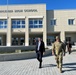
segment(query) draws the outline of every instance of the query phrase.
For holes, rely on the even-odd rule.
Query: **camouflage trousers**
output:
[[[58,68],[62,69],[62,66],[63,56],[61,52],[60,54],[55,56],[55,58],[57,65]]]

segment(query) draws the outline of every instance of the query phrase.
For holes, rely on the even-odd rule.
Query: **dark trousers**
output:
[[[42,54],[39,50],[36,54],[37,54],[37,59],[40,63],[39,62],[39,67],[41,67],[42,63]]]
[[[71,48],[68,48],[69,55],[71,52]]]

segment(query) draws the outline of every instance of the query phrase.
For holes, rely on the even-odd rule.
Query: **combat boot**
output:
[[[60,68],[60,73],[62,73],[62,68]]]

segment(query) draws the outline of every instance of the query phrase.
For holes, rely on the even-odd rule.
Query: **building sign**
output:
[[[38,12],[38,10],[36,9],[25,9],[23,10],[0,10],[0,13],[8,13],[6,12],[10,13],[14,13],[13,12],[17,13],[24,12]]]

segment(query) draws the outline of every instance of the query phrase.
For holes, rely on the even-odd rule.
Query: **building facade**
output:
[[[50,45],[55,41],[55,37],[58,35],[59,35],[62,41],[68,41],[70,40],[72,42],[76,42],[76,14],[76,10],[46,10],[46,4],[28,4],[26,5],[14,5],[4,6],[0,6],[0,45],[3,46],[14,46],[12,45],[16,46],[23,45],[27,46],[31,45],[35,45],[35,40],[39,37],[41,37],[45,43],[45,46],[49,46]]]

